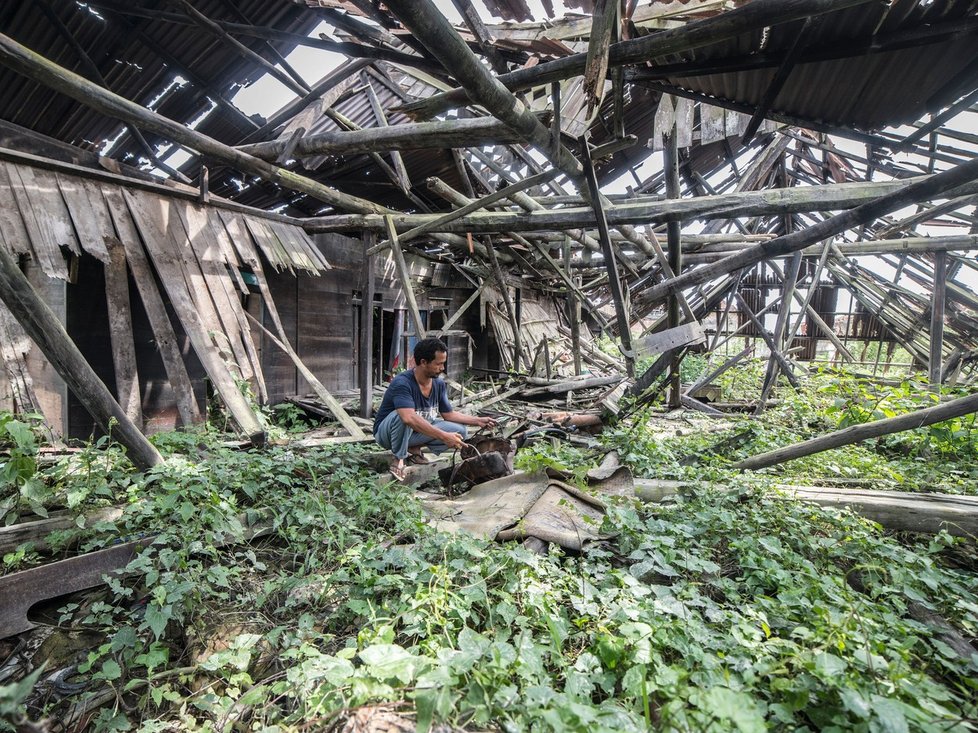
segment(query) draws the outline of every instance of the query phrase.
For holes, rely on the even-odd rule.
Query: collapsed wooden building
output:
[[[978,714],[978,543],[978,3],[974,0],[361,0],[30,0],[0,4],[0,572],[0,730],[280,730],[285,731],[974,730]],[[425,335],[447,342],[450,399],[472,430],[455,450],[394,456],[371,438],[374,405]]]
[[[55,435],[84,437],[113,420],[124,444],[136,446],[140,434],[203,420],[209,395],[220,399],[239,432],[259,443],[263,430],[241,385],[262,404],[314,392],[355,437],[363,430],[335,396],[358,398],[360,417],[369,417],[373,386],[406,360],[412,337],[439,334],[450,344],[450,377],[465,373],[628,374],[630,392],[638,396],[663,374],[671,374],[670,403],[702,406],[678,384],[678,364],[688,349],[717,350],[735,334],[757,340],[771,361],[758,401],[762,406],[776,380],[816,357],[860,363],[872,343],[877,367],[900,348],[935,381],[971,382],[975,377],[978,305],[972,286],[978,240],[974,113],[978,84],[978,18],[972,3],[955,0],[787,0],[570,3],[576,12],[540,23],[521,0],[486,4],[508,21],[490,23],[467,0],[454,0],[463,22],[454,28],[431,2],[221,2],[56,4],[41,0],[0,9],[0,145],[0,233],[4,255],[1,394],[4,408],[42,413]],[[268,117],[243,113],[234,94],[265,75],[294,98]],[[333,68],[316,80],[286,58],[298,47],[307,53]],[[590,343],[602,332],[619,343],[620,358],[610,358]],[[650,354],[661,357],[637,375],[634,362]]]

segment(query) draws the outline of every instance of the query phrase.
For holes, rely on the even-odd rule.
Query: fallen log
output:
[[[21,522],[0,528],[0,555],[12,551],[22,544],[30,542],[36,550],[45,550],[50,547],[49,538],[50,533],[58,530],[79,529],[78,519],[70,512],[63,515],[30,521]],[[108,507],[85,515],[83,520],[85,528],[102,521],[113,521],[121,516],[123,512],[123,507]]]
[[[563,394],[568,392],[619,383],[625,378],[623,375],[613,375],[606,377],[597,377],[583,380],[579,379],[563,381],[539,387],[532,387],[521,392],[521,396],[526,397],[548,394]]]
[[[735,468],[746,470],[756,470],[835,448],[869,439],[923,427],[978,411],[978,395],[971,395],[905,415],[852,426],[835,432],[793,445],[784,447],[748,458],[734,464]]]
[[[943,530],[955,536],[971,537],[978,536],[978,497],[943,494],[931,494],[814,486],[776,485],[777,492],[768,492],[768,497],[773,500],[794,499],[811,502],[827,507],[848,508],[863,517],[879,524],[888,530],[936,534]],[[687,482],[635,479],[635,496],[641,500],[654,503],[675,495],[688,486]]]

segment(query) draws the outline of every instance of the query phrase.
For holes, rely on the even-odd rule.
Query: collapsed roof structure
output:
[[[61,4],[40,0],[0,8],[0,232],[3,251],[19,262],[31,285],[4,274],[2,320],[7,406],[42,411],[57,433],[87,436],[94,421],[132,426],[124,441],[138,458],[139,432],[198,421],[208,387],[218,394],[238,428],[258,442],[263,431],[236,384],[245,380],[262,401],[314,390],[354,436],[361,431],[333,394],[355,390],[367,417],[372,387],[405,351],[408,338],[434,332],[448,339],[453,367],[528,371],[541,360],[553,367],[552,343],[568,344],[567,372],[627,370],[637,395],[705,339],[713,351],[734,333],[762,339],[771,353],[761,404],[778,378],[828,344],[834,358],[859,362],[858,343],[899,346],[935,380],[973,380],[978,346],[978,302],[971,286],[976,266],[978,8],[965,0],[810,0],[579,2],[574,13],[535,21],[524,0],[486,2],[503,23],[489,21],[467,0],[452,0],[463,22],[454,27],[431,1],[314,0],[270,2],[107,0]],[[294,97],[269,118],[246,114],[234,102],[235,93],[267,74]],[[287,59],[298,47],[342,61],[316,81]],[[620,344],[620,365],[589,344],[599,330]],[[636,358],[663,352],[646,372],[635,375]],[[51,319],[39,317],[34,292],[47,302]]]

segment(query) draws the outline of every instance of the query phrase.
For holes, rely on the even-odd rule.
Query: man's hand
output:
[[[445,437],[443,440],[447,447],[455,449],[460,449],[464,443],[464,441],[461,434],[454,432],[446,432]]]
[[[490,417],[477,417],[478,425],[479,429],[488,427],[493,428],[497,426],[497,422],[494,418]]]

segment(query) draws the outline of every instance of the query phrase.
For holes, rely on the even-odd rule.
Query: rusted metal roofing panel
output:
[[[490,14],[507,20],[522,21],[532,20],[533,16],[525,0],[483,0],[483,3]]]
[[[852,57],[797,64],[770,110],[805,119],[870,130],[916,120],[928,111],[926,103],[945,84],[978,60],[978,30],[953,39],[914,47]],[[837,12],[816,23],[806,44],[808,48],[830,47],[872,37],[874,33],[890,33],[932,22],[954,20],[968,12],[968,3],[946,0],[923,5],[913,0],[897,0],[889,7],[871,3]],[[710,96],[756,106],[761,102],[777,68],[771,68],[685,77],[677,75],[668,79],[671,84]],[[795,21],[707,46],[685,55],[684,61],[697,62],[745,57],[753,53],[783,51],[793,44],[802,26]]]
[[[176,58],[187,69],[230,97],[235,89],[265,74],[257,64],[197,26],[154,20],[152,15],[174,8],[161,0],[125,3],[107,0],[86,6],[76,3],[51,3],[52,10],[88,54],[112,91],[147,106],[181,74],[158,57],[157,48]],[[5,68],[0,68],[0,87],[5,91],[4,117],[11,122],[94,151],[119,135],[123,125],[34,83]],[[0,11],[0,25],[4,33],[25,46],[84,76],[90,75],[87,66],[37,4],[11,2]],[[210,18],[242,23],[241,13],[256,25],[305,35],[320,22],[315,13],[291,3],[247,0],[231,5],[220,0],[197,0],[193,7]],[[191,82],[172,89],[156,110],[178,121],[190,122],[209,106],[202,91]],[[219,107],[198,129],[219,139],[235,139],[248,130],[240,118]],[[274,62],[266,41],[239,35],[241,43]],[[126,134],[122,150],[137,157],[146,155]],[[285,55],[295,44],[277,41],[271,44]],[[151,134],[145,135],[152,145],[162,141]]]

